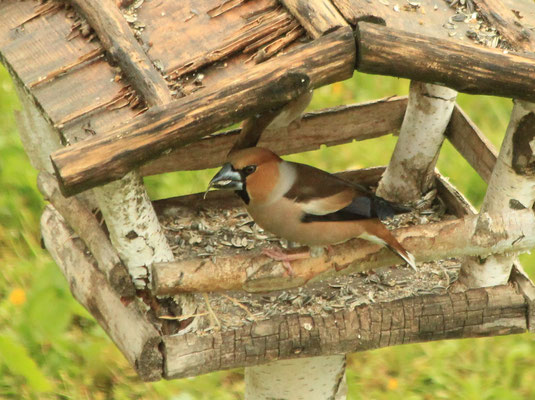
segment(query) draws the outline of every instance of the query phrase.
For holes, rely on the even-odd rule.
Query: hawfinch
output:
[[[209,187],[234,190],[245,203],[248,213],[260,227],[282,238],[308,246],[325,246],[344,242],[353,238],[359,238],[386,246],[408,263],[411,267],[415,268],[414,256],[403,247],[380,220],[408,210],[374,195],[361,186],[353,184],[319,169],[303,164],[285,161],[269,150],[258,147],[253,147],[230,153],[227,161],[210,182]],[[281,261],[291,270],[288,262],[290,258],[281,257],[281,252],[271,254],[266,252],[270,256]]]

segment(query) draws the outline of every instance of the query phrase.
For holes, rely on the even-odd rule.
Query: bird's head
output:
[[[224,164],[220,170],[212,179],[209,184],[208,190],[211,188],[231,190],[237,191],[247,204],[252,199],[256,201],[265,201],[269,196],[277,182],[279,177],[279,165],[283,160],[274,153],[269,150],[258,147],[254,147],[232,152],[228,158],[228,162]]]

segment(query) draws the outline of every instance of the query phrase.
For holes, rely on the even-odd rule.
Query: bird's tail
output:
[[[413,254],[409,252],[396,240],[396,242],[397,246],[392,246],[391,244],[387,244],[387,246],[390,250],[396,254],[411,266],[415,271],[417,270],[415,262],[415,258]]]
[[[402,246],[401,244],[383,224],[377,224],[378,221],[372,223],[373,220],[368,220],[371,222],[367,226],[366,233],[361,233],[358,237],[366,240],[386,246],[388,248],[409,264],[416,271],[415,257]],[[363,220],[361,224],[365,223]]]

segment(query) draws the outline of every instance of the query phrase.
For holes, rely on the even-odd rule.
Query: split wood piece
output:
[[[483,16],[491,25],[496,28],[499,32],[509,43],[514,49],[535,53],[535,39],[533,34],[528,27],[522,25],[522,20],[509,8],[500,0],[472,0],[479,10],[479,14]]]
[[[194,376],[217,370],[257,365],[276,360],[291,359],[332,354],[342,354],[397,345],[448,339],[479,337],[523,333],[527,330],[526,317],[528,309],[525,297],[510,285],[476,289],[460,293],[453,293],[412,297],[388,302],[357,306],[352,310],[344,310],[322,315],[300,315],[296,314],[275,316],[237,329],[205,335],[191,333],[181,336],[167,336],[163,338],[165,359],[165,378],[170,379]]]
[[[173,98],[163,77],[156,69],[137,41],[128,24],[113,0],[72,0],[71,2],[86,19],[97,34],[103,46],[118,64],[130,83],[143,97],[149,106],[161,105],[171,102]]]
[[[506,53],[502,50],[463,44],[456,41],[428,37],[365,22],[358,22],[356,34],[358,50],[357,69],[362,72],[401,77],[447,86],[460,92],[493,95],[535,101],[535,81],[533,77],[535,58],[512,53]]]
[[[101,225],[97,220],[95,216],[81,201],[76,198],[67,199],[61,195],[57,182],[52,175],[45,172],[40,172],[38,179],[38,186],[45,199],[51,202],[55,209],[60,213],[67,223],[83,241],[97,262],[97,268],[103,273],[110,285],[116,292],[121,297],[129,298],[135,296],[135,291],[134,286],[126,268],[119,257],[117,252],[110,242]]]
[[[293,276],[289,276],[283,266],[257,251],[229,256],[218,256],[215,264],[210,258],[193,258],[170,263],[157,263],[152,265],[153,292],[158,295],[182,292],[196,292],[241,289],[252,292],[277,290],[301,286],[312,280],[323,279],[338,272],[347,273],[359,272],[400,263],[399,258],[383,247],[358,239],[354,239],[333,247],[332,255],[305,259],[292,262]],[[465,256],[486,256],[508,252],[527,251],[535,246],[535,217],[532,210],[518,210],[504,213],[468,215],[463,218],[425,225],[397,229],[392,231],[402,246],[415,255],[417,262],[437,260]]]
[[[404,96],[346,106],[340,106],[304,114],[299,124],[292,125],[288,129],[270,130],[262,134],[258,145],[270,149],[280,155],[290,154],[318,149],[323,144],[329,146],[337,145],[350,142],[354,140],[359,141],[398,132],[406,109],[407,97]],[[231,130],[205,138],[199,141],[173,151],[169,154],[148,163],[140,168],[141,174],[144,176],[180,170],[196,170],[216,167],[225,162],[228,153],[241,130]]]
[[[416,201],[435,187],[434,172],[440,149],[445,138],[444,133],[450,119],[457,95],[456,91],[445,87],[413,81],[411,81],[408,104],[397,143],[388,166],[377,188],[377,194],[386,199],[404,204]]]
[[[134,168],[175,148],[183,146],[226,126],[239,121],[250,115],[285,104],[305,90],[348,78],[354,73],[355,43],[350,28],[338,30],[275,59],[260,64],[242,76],[240,81],[236,83],[234,78],[224,81],[220,86],[174,101],[166,106],[153,108],[133,120],[99,136],[71,146],[54,153],[51,157],[63,194],[71,195],[95,186],[118,179]]]
[[[294,25],[294,17],[281,8],[278,8],[270,12],[246,25],[228,37],[222,38],[221,43],[218,43],[218,48],[188,60],[185,64],[177,66],[166,72],[167,79],[173,80],[177,79],[186,74],[225,58],[250,46],[256,46],[256,42],[263,42],[266,36],[279,31],[279,36],[286,34],[285,30]]]
[[[456,104],[446,131],[446,136],[448,139],[457,150],[467,161],[481,177],[484,181],[488,183],[497,160],[498,153],[493,145],[470,119],[466,113]]]
[[[93,316],[117,346],[142,379],[148,381],[153,381],[161,379],[163,362],[163,358],[159,348],[162,338],[156,329],[140,311],[136,302],[123,303],[119,295],[111,288],[104,275],[94,267],[94,260],[81,240],[77,239],[64,221],[60,214],[50,205],[45,210],[41,219],[41,230],[46,247],[64,274],[74,296]]]
[[[88,53],[80,57],[76,60],[54,71],[53,71],[33,82],[28,84],[28,88],[33,88],[41,84],[48,82],[65,73],[72,69],[77,67],[84,63],[93,61],[99,59],[104,53],[104,49],[100,47],[92,50]]]
[[[483,218],[478,222],[474,233],[479,236],[481,231],[485,235],[488,230],[488,222],[484,215],[498,213],[513,213],[517,210],[522,209],[532,210],[535,200],[535,157],[532,143],[535,137],[535,104],[515,100],[511,117],[496,165],[493,171],[481,209]],[[467,287],[478,287],[499,285],[508,282],[514,260],[514,254],[498,254],[484,259],[478,258],[469,258],[463,263],[458,282]],[[526,231],[520,240],[532,240],[530,231]],[[511,249],[508,253],[523,250],[521,249]]]
[[[316,39],[327,33],[332,31],[339,27],[345,26],[349,25],[335,7],[329,0],[281,0],[281,2],[301,24],[312,38]]]

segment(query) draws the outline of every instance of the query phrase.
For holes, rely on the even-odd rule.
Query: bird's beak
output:
[[[213,187],[217,189],[234,190],[242,190],[244,186],[243,181],[242,175],[232,167],[231,163],[225,163],[222,167],[220,171],[214,176],[210,182],[206,192]]]

